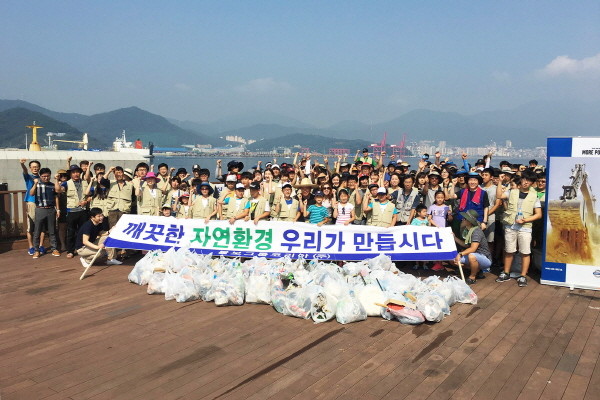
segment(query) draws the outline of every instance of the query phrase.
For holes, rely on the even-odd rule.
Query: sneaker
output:
[[[122,263],[122,262],[116,259],[111,259],[106,262],[107,265],[121,265]]]
[[[39,249],[40,254],[46,254],[46,249],[42,246],[40,246]]]
[[[40,253],[39,251],[35,251],[32,256],[32,258],[36,259],[40,257]]]
[[[434,271],[441,271],[445,269],[441,263],[442,262],[435,262],[431,269]]]
[[[28,255],[33,256],[35,252],[35,249],[32,247],[28,249]]]
[[[411,268],[414,270],[418,270],[419,269],[419,265],[415,265]]]
[[[429,268],[427,264],[424,264],[423,267],[424,270],[429,270]]]
[[[518,286],[521,287],[526,287],[527,285],[527,278],[524,276],[519,276],[517,279]]]
[[[60,257],[59,256],[61,255],[59,251],[56,249],[52,251],[52,256]]]
[[[467,284],[471,285],[476,284],[476,280],[474,280],[470,278],[466,278],[466,280],[465,280]]]
[[[74,255],[72,254],[74,253],[68,252],[66,256],[66,257],[70,259],[73,258]]]
[[[81,263],[84,268],[88,268],[89,267],[89,263],[88,263],[82,258],[80,258],[80,261]]]
[[[496,282],[503,282],[511,279],[509,274],[504,272],[501,272],[496,280]]]

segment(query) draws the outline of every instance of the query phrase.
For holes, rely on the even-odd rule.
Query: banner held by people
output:
[[[104,244],[108,247],[140,250],[167,249],[173,247],[189,246],[195,252],[217,256],[278,258],[286,255],[295,258],[356,261],[371,258],[384,253],[396,261],[423,260],[421,261],[450,260],[456,258],[457,252],[451,229],[414,226],[402,226],[387,228],[354,225],[346,226],[342,229],[334,225],[319,226],[303,223],[295,223],[275,221],[262,221],[257,224],[249,221],[236,221],[233,225],[226,221],[211,221],[207,224],[201,219],[177,219],[138,215],[123,215]]]

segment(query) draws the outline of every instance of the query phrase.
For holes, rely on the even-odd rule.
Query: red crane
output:
[[[382,150],[383,152],[386,148],[387,132],[384,132],[384,135],[382,140],[380,144],[374,143],[376,144],[371,144],[371,146],[373,150],[373,157],[377,157],[381,154]]]
[[[404,157],[407,155],[406,142],[406,134],[403,134],[403,136],[401,142],[397,145],[391,145],[392,149],[392,157],[395,159]]]

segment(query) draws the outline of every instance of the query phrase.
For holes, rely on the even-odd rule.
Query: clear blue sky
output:
[[[514,107],[533,100],[600,99],[600,1],[422,1],[176,1],[3,1],[0,16],[0,77],[0,98],[23,99],[57,111],[91,114],[133,105],[164,116],[185,120],[208,121],[256,110],[276,112],[321,126],[348,119],[379,122],[416,108],[467,113]]]

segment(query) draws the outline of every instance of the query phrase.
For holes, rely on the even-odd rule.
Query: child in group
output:
[[[411,221],[411,225],[416,226],[429,226],[430,223],[427,212],[427,207],[421,203],[415,209],[416,213],[415,218]],[[421,267],[425,270],[429,269],[428,268],[425,261],[417,261],[415,265],[413,266],[413,270],[417,270]]]
[[[298,199],[291,197],[293,188],[290,183],[284,182],[281,188],[282,196],[279,202],[274,206],[275,210],[274,213],[271,214],[274,220],[282,221],[295,222],[300,218],[301,213]]]
[[[451,207],[445,203],[445,195],[442,190],[438,190],[435,194],[435,203],[430,206],[427,212],[428,213],[430,225],[435,227],[442,228],[447,226],[447,222],[452,220],[452,216]],[[436,261],[431,269],[434,271],[439,271],[444,270],[441,261]]]
[[[335,202],[333,210],[333,216],[336,220],[336,225],[342,225],[346,226],[353,223],[355,219],[355,214],[354,207],[349,201],[349,195],[347,189],[342,188],[338,190],[339,202]]]
[[[179,201],[180,203],[177,210],[176,218],[181,219],[185,219],[189,218],[190,214],[190,210],[191,208],[189,202],[189,197],[190,197],[188,193],[185,193],[180,196]]]
[[[140,187],[136,188],[136,195],[138,199],[138,214],[142,215],[159,216],[161,209],[162,192],[156,188],[157,176],[152,172],[148,172],[142,180]]]
[[[217,214],[217,201],[213,194],[214,189],[212,187],[209,182],[202,182],[196,189],[197,194],[193,196],[193,200],[191,206],[190,216],[194,219],[204,219],[204,223],[208,223],[210,219],[215,219]]]
[[[323,206],[324,193],[320,191],[314,192],[314,197],[316,204],[313,204],[307,207],[307,200],[302,201],[302,205],[303,213],[305,218],[309,218],[309,223],[314,224],[320,227],[325,224],[329,221],[328,213],[328,209]]]
[[[161,215],[164,217],[174,217],[170,214],[172,213],[172,209],[170,205],[171,204],[165,203],[161,210]]]

